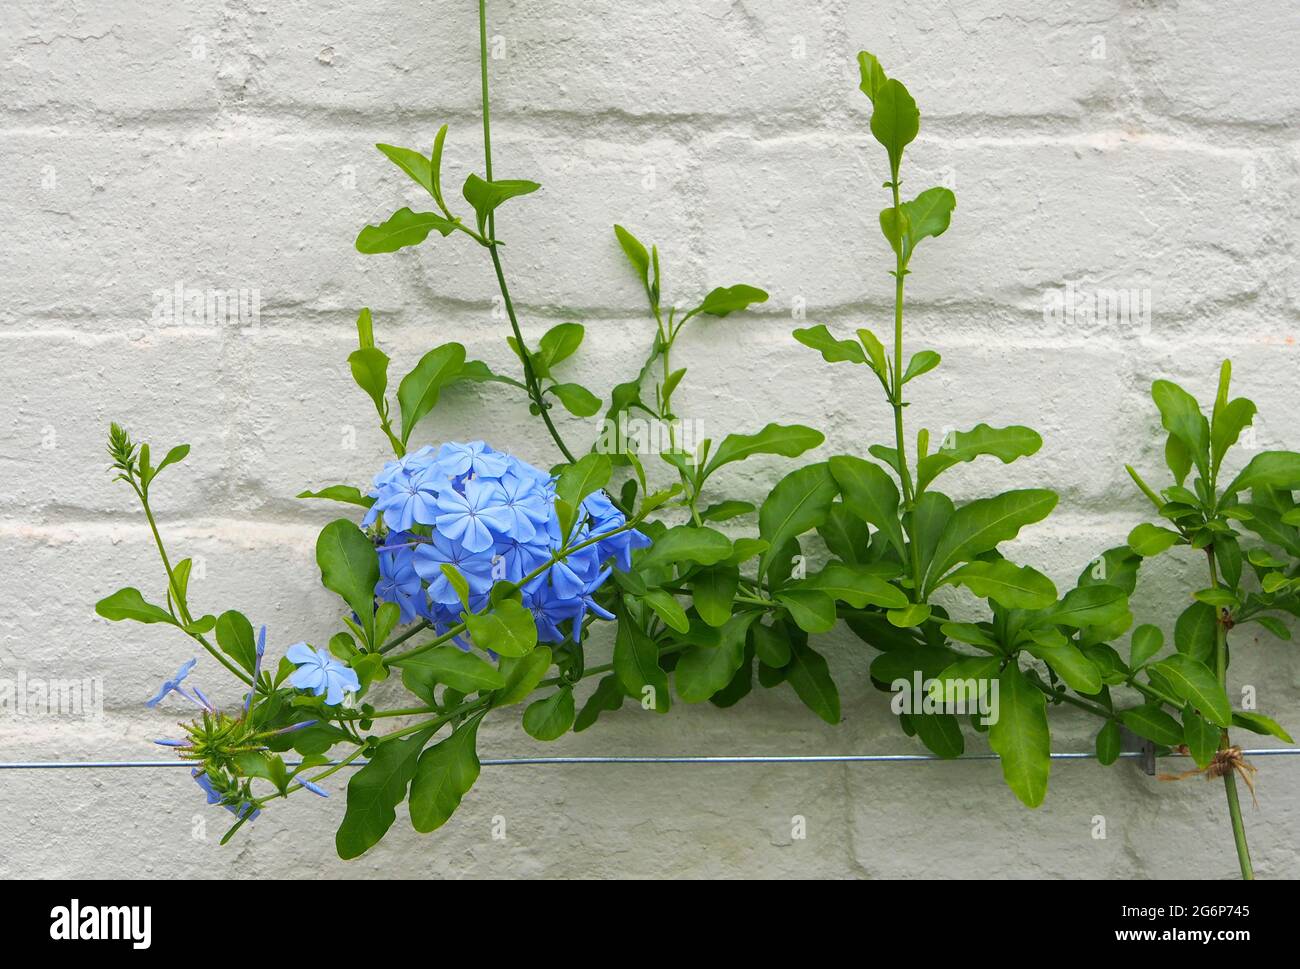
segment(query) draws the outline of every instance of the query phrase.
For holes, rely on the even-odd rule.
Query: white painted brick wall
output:
[[[713,436],[775,420],[809,422],[828,433],[827,455],[888,438],[888,416],[862,374],[826,365],[790,340],[792,300],[804,299],[809,321],[886,329],[891,291],[875,214],[884,203],[882,152],[870,139],[852,55],[867,47],[912,88],[925,119],[908,161],[912,189],[947,178],[960,199],[951,232],[922,249],[911,277],[910,346],[940,349],[945,368],[915,385],[910,420],[938,429],[985,420],[1033,424],[1047,443],[1032,461],[961,469],[950,489],[962,499],[998,486],[1051,485],[1063,494],[1058,515],[1020,540],[1022,556],[1064,581],[1145,514],[1121,467],[1158,468],[1160,440],[1146,388],[1168,375],[1206,399],[1222,355],[1235,359],[1238,389],[1262,405],[1261,444],[1297,448],[1300,179],[1300,18],[1281,0],[1217,4],[1209,0],[883,1],[492,2],[496,172],[545,186],[502,214],[506,264],[530,335],[564,318],[585,321],[590,336],[570,372],[599,391],[627,377],[650,340],[639,293],[610,235],[617,220],[662,247],[669,296],[685,303],[711,285],[752,281],[773,293],[759,313],[699,324],[682,339],[682,412],[704,417]],[[385,451],[345,367],[357,306],[373,306],[380,338],[402,369],[431,344],[457,338],[475,355],[508,366],[490,270],[479,251],[450,239],[395,256],[361,257],[351,247],[358,228],[418,196],[371,143],[426,145],[446,120],[449,183],[480,167],[475,12],[469,2],[7,2],[0,32],[0,474],[0,675],[104,678],[105,717],[0,721],[0,759],[147,758],[172,717],[141,702],[191,650],[167,631],[94,619],[91,603],[122,584],[161,585],[139,513],[103,470],[106,422],[118,418],[155,444],[191,441],[193,457],[165,479],[157,503],[174,550],[205,559],[193,595],[209,609],[237,607],[270,626],[274,649],[328,632],[335,607],[313,569],[314,532],[333,512],[292,500],[301,487],[367,479]],[[347,867],[331,856],[344,798],[276,807],[226,850],[184,771],[0,774],[0,875],[764,875],[1233,876],[1235,868],[1221,792],[1202,783],[1158,784],[1130,765],[1057,764],[1045,807],[1028,813],[1006,792],[994,763],[918,766],[487,768],[456,820],[437,835],[418,837],[401,820],[381,847]],[[912,752],[864,675],[870,652],[842,633],[825,640],[845,700],[842,726],[822,726],[787,690],[761,691],[730,712],[697,706],[653,719],[630,709],[545,748],[501,716],[483,731],[482,754]],[[554,457],[517,401],[473,389],[452,391],[425,428],[429,438],[484,436],[542,464]],[[1271,877],[1296,874],[1300,761],[1261,760],[1260,810],[1246,809],[1257,869]],[[175,286],[260,289],[258,328],[158,326],[151,322],[155,291]],[[1151,290],[1150,329],[1045,322],[1043,292],[1066,284]],[[1300,666],[1293,646],[1237,635],[1232,678],[1258,686],[1262,708],[1300,727]],[[1135,611],[1162,623],[1193,586],[1172,558],[1144,573]],[[760,500],[785,463],[752,461],[724,476],[736,497]],[[1055,716],[1055,748],[1087,749],[1092,721]],[[196,675],[224,696],[231,692],[206,658]],[[791,816],[808,818],[808,840],[790,840]],[[508,839],[488,837],[494,815],[507,817]],[[193,837],[195,817],[210,821],[207,840]],[[1100,813],[1110,837],[1089,836]]]

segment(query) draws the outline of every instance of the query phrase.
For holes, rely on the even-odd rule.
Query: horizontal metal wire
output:
[[[525,766],[623,764],[775,764],[937,762],[998,760],[998,754],[980,753],[951,758],[943,758],[930,754],[804,755],[766,755],[586,756],[534,757],[481,759],[482,766]],[[54,761],[0,762],[0,770],[91,769],[191,767],[193,762],[181,760],[156,761],[87,761],[65,762]],[[1254,757],[1300,755],[1300,748],[1261,748],[1242,750],[1243,755]],[[1058,752],[1050,754],[1052,760],[1096,760],[1094,752]],[[1138,759],[1147,756],[1143,751],[1121,752],[1119,758]],[[369,762],[357,759],[346,766],[360,767]],[[287,766],[298,766],[302,761],[286,761]],[[1189,757],[1185,754],[1170,754],[1169,757]],[[338,765],[336,760],[318,766]]]

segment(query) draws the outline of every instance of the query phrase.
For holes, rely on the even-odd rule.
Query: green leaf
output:
[[[434,348],[424,355],[413,370],[402,379],[398,389],[398,397],[402,418],[402,444],[406,443],[418,421],[432,410],[436,404],[441,389],[456,380],[465,362],[465,348],[459,343],[449,343]]]
[[[1152,386],[1152,396],[1161,414],[1163,426],[1180,445],[1204,475],[1208,465],[1209,426],[1195,399],[1178,385],[1166,380],[1156,380]],[[1178,475],[1173,463],[1170,468]],[[1181,465],[1181,459],[1174,462]]]
[[[734,615],[722,628],[717,646],[694,645],[682,653],[675,668],[676,689],[680,698],[687,703],[703,702],[728,685],[743,662],[748,628],[758,616],[757,611]]]
[[[870,53],[863,51],[857,55],[861,76],[860,88],[873,103],[880,89],[885,85],[887,78],[877,59]]]
[[[922,350],[912,356],[905,371],[902,382],[905,384],[916,377],[920,376],[936,368],[941,363],[941,357],[936,351]]]
[[[576,713],[572,687],[565,686],[550,696],[533,702],[525,710],[522,721],[525,731],[537,740],[546,741],[553,741],[567,733],[574,723]]]
[[[1248,489],[1264,489],[1290,491],[1300,489],[1300,453],[1288,451],[1270,451],[1257,454],[1225,489],[1224,498]]]
[[[1240,606],[1240,601],[1230,590],[1220,587],[1199,590],[1193,594],[1196,600],[1210,605],[1217,608],[1233,610]]]
[[[371,507],[376,499],[362,493],[356,488],[351,486],[333,485],[315,492],[305,491],[299,493],[295,496],[300,499],[310,498],[331,500],[367,508]]]
[[[897,487],[886,471],[877,464],[852,456],[835,456],[826,463],[843,498],[844,506],[864,521],[882,531],[900,557],[906,561],[907,551],[899,514],[899,495]]]
[[[316,545],[316,560],[321,573],[322,584],[340,596],[362,620],[368,634],[373,631],[374,589],[380,578],[378,556],[374,545],[354,523],[347,519],[338,519],[325,526],[318,537]]]
[[[732,616],[732,604],[739,587],[739,570],[734,566],[720,564],[697,572],[691,579],[691,595],[696,610],[705,623],[714,627],[722,627]]]
[[[511,657],[523,656],[534,648],[537,642],[537,628],[532,612],[514,599],[503,599],[495,604],[487,614],[467,613],[464,619],[474,644],[483,650],[490,650],[502,656]]]
[[[96,603],[95,612],[102,617],[112,621],[131,620],[148,624],[163,622],[175,625],[176,621],[165,609],[147,602],[139,591],[131,586],[120,590]]]
[[[995,653],[1003,652],[1002,646],[999,642],[984,625],[969,623],[960,623],[944,622],[940,628],[944,635],[951,639],[970,644]]]
[[[1176,720],[1157,705],[1145,704],[1119,712],[1119,720],[1132,732],[1155,743],[1170,746],[1177,746],[1183,742],[1183,728]]]
[[[952,713],[920,712],[913,714],[912,722],[918,736],[929,750],[939,756],[946,759],[956,758],[964,752],[964,740],[957,717]]]
[[[399,668],[403,675],[403,681],[411,691],[423,696],[436,684],[444,684],[465,694],[491,691],[503,688],[507,679],[493,666],[475,653],[466,652],[454,645],[445,644],[408,657],[399,657],[389,661],[389,665]],[[421,689],[417,689],[413,684],[418,684]]]
[[[390,361],[387,355],[374,346],[353,351],[348,358],[350,369],[356,383],[371,399],[381,415],[385,413],[385,397],[387,386],[387,369]]]
[[[470,174],[463,185],[462,194],[476,212],[479,234],[485,234],[487,219],[495,210],[501,204],[509,199],[534,192],[540,188],[540,184],[526,180],[503,180],[487,181],[474,174]]]
[[[919,130],[919,113],[913,99],[903,84],[892,77],[878,87],[873,98],[873,110],[870,125],[873,136],[888,152],[892,174],[896,175],[904,148],[913,141]]]
[[[755,454],[772,454],[788,457],[796,457],[824,442],[824,436],[819,432],[803,425],[782,425],[770,423],[753,435],[729,434],[724,438],[704,472],[705,479],[726,464],[744,460]]]
[[[959,463],[969,462],[982,455],[994,456],[1007,465],[1020,457],[1032,455],[1042,447],[1041,436],[1028,427],[1015,425],[1004,428],[994,428],[983,422],[966,432],[952,432],[945,437],[937,451],[921,459],[917,466],[918,488],[923,490],[941,473]]]
[[[1039,630],[1034,633],[1026,648],[1033,655],[1046,662],[1069,687],[1079,693],[1090,696],[1099,693],[1103,684],[1101,671],[1066,637],[1055,630]]]
[[[903,608],[889,610],[886,614],[887,621],[898,628],[906,628],[919,626],[931,617],[932,610],[930,605],[921,603],[907,605]]]
[[[477,730],[484,714],[480,713],[471,717],[458,726],[451,735],[424,751],[418,759],[410,785],[409,813],[413,827],[419,832],[428,833],[442,826],[455,812],[464,796],[474,784],[480,774],[480,763],[476,750]]]
[[[221,614],[216,620],[215,633],[219,647],[242,668],[251,674],[256,666],[256,639],[252,625],[244,615],[234,610],[229,610]]]
[[[1115,720],[1107,720],[1098,733],[1096,739],[1096,753],[1099,763],[1108,766],[1116,761],[1121,751],[1121,743],[1122,737],[1119,725]]]
[[[964,585],[976,596],[992,600],[1009,609],[1041,609],[1053,605],[1057,598],[1057,590],[1049,578],[1028,566],[1019,567],[1004,558],[990,561],[977,561],[966,564],[949,574],[940,584]]]
[[[619,243],[623,251],[633,266],[637,270],[643,285],[649,286],[650,257],[644,245],[630,232],[620,225],[615,224],[614,230]]]
[[[907,219],[909,240],[908,249],[913,251],[922,238],[937,237],[947,230],[950,224],[951,215],[956,205],[955,194],[945,187],[934,187],[920,193],[915,199],[903,203],[902,207]]]
[[[546,332],[539,342],[539,353],[546,370],[571,356],[582,343],[585,333],[584,327],[579,323],[567,322],[556,325]]]
[[[607,455],[593,452],[586,455],[562,471],[556,484],[556,497],[568,503],[576,509],[586,496],[604,487],[609,481],[612,474],[612,463]]]
[[[1050,738],[1044,696],[1013,663],[1004,669],[999,678],[999,697],[998,714],[989,729],[989,746],[1000,756],[1005,781],[1022,803],[1031,808],[1039,806],[1045,798],[1050,770]]]
[[[891,248],[905,264],[910,254],[908,243],[910,229],[906,211],[899,207],[895,208],[891,206],[881,210],[879,214],[879,223],[884,236],[890,244]]]
[[[656,644],[635,621],[620,608],[615,610],[618,616],[613,657],[614,672],[627,695],[640,700],[646,696],[646,687],[652,688],[654,702],[653,707],[657,712],[666,713],[671,705],[667,675],[659,665],[659,650]]]
[[[751,628],[751,634],[754,650],[759,660],[769,667],[775,669],[784,668],[791,660],[791,642],[781,626],[768,626],[761,623],[754,623]]]
[[[162,461],[153,469],[149,476],[149,481],[154,480],[164,468],[172,464],[181,462],[188,454],[190,450],[190,445],[186,444],[182,444],[174,447],[169,450]]]
[[[838,691],[830,675],[826,661],[822,656],[804,643],[794,642],[789,663],[785,670],[787,681],[804,704],[826,722],[832,725],[838,724],[841,718],[841,707]]]
[[[1218,749],[1221,733],[1219,728],[1212,725],[1194,711],[1189,703],[1182,713],[1184,732],[1183,738],[1194,761],[1202,769],[1209,765]]]
[[[932,590],[953,566],[973,559],[980,554],[1016,537],[1021,527],[1041,520],[1047,516],[1056,505],[1058,497],[1054,492],[1044,489],[1027,489],[1006,492],[990,498],[974,500],[956,510],[939,540],[924,582],[925,591]]]
[[[672,594],[662,589],[648,589],[642,598],[669,627],[680,633],[686,633],[690,627],[690,623],[682,606]]]
[[[626,695],[615,674],[610,674],[601,679],[575,719],[574,732],[581,732],[593,725],[602,712],[613,712],[620,709],[626,699]]]
[[[708,507],[699,513],[702,521],[722,521],[755,512],[756,508],[752,503],[736,500],[725,500]]]
[[[769,295],[763,290],[743,284],[738,284],[728,287],[718,287],[711,291],[700,305],[688,315],[700,313],[723,318],[733,312],[740,311],[753,304],[765,302]]]
[[[549,668],[552,661],[552,653],[549,647],[539,645],[528,653],[521,657],[502,657],[499,666],[499,671],[505,681],[493,701],[493,708],[512,705],[523,700],[536,688]]]
[[[1244,398],[1237,398],[1224,405],[1221,409],[1216,407],[1211,426],[1211,448],[1212,470],[1217,473],[1225,454],[1238,439],[1243,429],[1252,424],[1257,411],[1256,406],[1252,401]]]
[[[759,514],[759,535],[770,544],[761,561],[759,569],[760,576],[765,572],[773,557],[789,540],[824,523],[830,504],[837,494],[838,488],[827,463],[822,462],[803,467],[788,474],[778,482],[761,506]]]
[[[421,751],[436,729],[430,728],[416,734],[409,739],[382,743],[364,766],[354,773],[348,783],[346,814],[336,834],[336,846],[339,856],[345,860],[357,857],[381,840],[395,820],[395,808],[404,798]]]
[[[1175,653],[1151,667],[1167,680],[1179,698],[1192,704],[1210,722],[1225,728],[1231,725],[1232,711],[1227,695],[1212,671],[1202,663],[1184,654]]]
[[[413,180],[432,195],[434,195],[433,176],[430,159],[413,150],[380,143],[375,146]]]
[[[869,568],[837,563],[832,563],[806,580],[808,586],[859,609],[872,605],[888,609],[905,608],[908,604],[907,597],[901,590],[882,579]]]
[[[820,352],[824,361],[831,363],[840,362],[869,363],[862,347],[855,341],[836,339],[823,323],[813,327],[796,329],[792,334],[798,342]]]
[[[1137,627],[1132,633],[1130,648],[1130,667],[1135,671],[1144,665],[1163,648],[1163,634],[1158,627],[1148,624],[1144,624]]]
[[[867,525],[861,518],[849,511],[842,501],[834,501],[830,507],[826,520],[817,530],[830,552],[844,563],[852,565],[865,564],[868,560],[870,533]]]
[[[834,600],[824,592],[811,589],[791,589],[776,592],[775,600],[785,607],[796,624],[805,631],[813,634],[826,632],[834,627],[836,620],[836,610]]]
[[[1183,543],[1182,537],[1175,531],[1148,523],[1144,523],[1135,527],[1129,534],[1127,541],[1130,548],[1139,555],[1145,558],[1153,557],[1160,554],[1172,546]]]
[[[378,225],[366,225],[359,234],[355,243],[356,250],[364,254],[374,254],[394,252],[401,248],[421,244],[433,230],[445,237],[455,230],[455,223],[437,214],[426,212],[414,212],[406,206],[393,214],[389,219]]]
[[[1039,620],[1040,624],[1064,625],[1075,628],[1118,625],[1122,623],[1126,629],[1132,619],[1128,607],[1128,597],[1124,590],[1116,586],[1098,584],[1078,587],[1068,592],[1056,607],[1046,612]]]
[[[707,566],[714,565],[728,558],[732,550],[732,543],[725,535],[711,528],[688,525],[679,525],[670,529],[657,539],[651,547],[645,551],[637,561],[638,570],[643,571],[684,562],[692,562]]]
[[[579,417],[590,417],[599,412],[602,406],[602,402],[595,394],[578,384],[574,383],[552,384],[547,390],[559,399],[565,408],[572,414]]]
[[[1273,719],[1258,713],[1243,711],[1233,711],[1233,724],[1261,735],[1272,735],[1288,743],[1294,743],[1292,736]]]
[[[1178,652],[1201,662],[1207,662],[1214,653],[1218,619],[1216,611],[1213,607],[1201,602],[1195,602],[1178,617],[1175,626],[1175,645]]]

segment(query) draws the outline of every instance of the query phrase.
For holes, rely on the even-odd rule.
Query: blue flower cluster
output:
[[[376,500],[363,521],[368,528],[381,520],[388,530],[380,549],[380,580],[376,587],[377,598],[398,604],[404,624],[422,616],[441,632],[459,622],[462,609],[456,590],[441,568],[452,564],[469,585],[471,610],[482,610],[495,581],[517,582],[544,565],[564,543],[555,506],[554,479],[528,464],[478,441],[425,447],[385,465],[369,494]],[[522,586],[522,602],[534,614],[541,642],[559,643],[567,637],[560,624],[570,620],[572,634],[579,638],[588,612],[606,620],[615,617],[595,602],[595,594],[614,568],[630,569],[632,551],[650,545],[650,538],[631,528],[572,553]],[[570,545],[625,526],[627,520],[602,491],[586,497]]]

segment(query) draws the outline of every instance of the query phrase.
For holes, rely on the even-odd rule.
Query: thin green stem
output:
[[[903,384],[903,354],[904,284],[907,270],[900,240],[899,249],[896,253],[894,325],[894,356],[890,402],[893,411],[898,471],[902,486],[905,510],[910,514],[914,510],[915,496],[911,474],[908,467],[904,428],[902,388]],[[914,540],[909,545],[913,583],[913,601],[920,602],[924,600],[919,550]],[[891,185],[893,204],[901,225],[901,206],[897,168],[892,171]]]
[[[1235,770],[1230,768],[1223,774],[1226,796],[1237,855],[1243,880],[1255,880],[1236,783]],[[1218,680],[1226,691],[1227,679],[1227,627],[1222,610],[1216,610],[1215,666]],[[1206,549],[1207,562],[1212,588],[1221,588],[1213,545]],[[1231,746],[1229,732],[1226,728],[1221,731],[1219,750],[1225,750]]]
[[[576,459],[561,437],[549,413],[548,403],[544,400],[540,385],[529,355],[509,292],[498,250],[499,245],[495,232],[495,214],[490,212],[487,218],[487,238],[479,240],[489,251],[500,291],[523,367],[526,389],[532,403],[536,406],[553,441],[569,463],[573,463]],[[486,16],[486,0],[479,0],[479,22],[482,111],[485,177],[488,182],[493,181],[492,168],[488,58]]]
[[[155,545],[167,575],[170,596],[180,614],[183,631],[197,642],[222,665],[230,672],[247,685],[254,686],[252,678],[237,667],[225,656],[208,642],[203,635],[184,627],[191,625],[193,621],[183,596],[179,596],[179,587],[148,499],[147,490],[135,482],[132,478],[127,478],[128,482],[136,492],[150,528]]]

